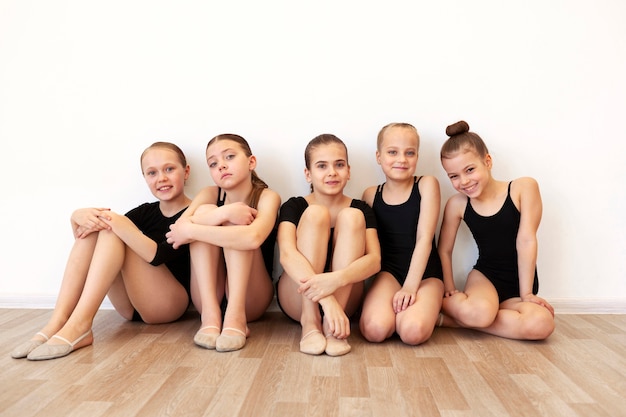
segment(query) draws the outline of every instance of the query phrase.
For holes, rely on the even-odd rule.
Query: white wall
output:
[[[412,122],[422,134],[422,147],[417,171],[438,176],[445,199],[453,193],[437,158],[446,125],[464,118],[487,143],[495,160],[494,177],[505,180],[528,175],[539,179],[544,202],[539,255],[540,295],[566,307],[570,303],[624,311],[626,303],[626,208],[624,124],[626,113],[626,3],[618,0],[527,1],[517,2],[448,0],[440,2],[292,1],[237,2],[171,1],[86,1],[0,0],[0,137],[3,163],[1,212],[0,302],[5,306],[53,302],[72,240],[68,218],[74,207],[105,206],[121,212],[152,198],[139,172],[139,155],[153,140],[174,140],[188,155],[192,166],[191,195],[210,181],[203,157],[207,140],[217,133],[236,132],[247,138],[259,160],[258,173],[285,198],[308,191],[302,173],[304,144],[323,131],[337,134],[348,144],[353,172],[348,194],[359,197],[365,187],[383,180],[374,158],[376,131],[390,121]],[[461,282],[476,256],[468,232],[462,230],[456,252],[457,278]]]

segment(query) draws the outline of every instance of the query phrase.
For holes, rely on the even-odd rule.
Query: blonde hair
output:
[[[152,144],[143,151],[140,157],[140,165],[142,164],[145,154],[150,150],[157,148],[161,148],[165,149],[170,150],[177,154],[179,161],[183,167],[187,167],[187,161],[185,156],[182,150],[178,146],[174,144],[169,142],[157,141]]]
[[[402,128],[411,130],[415,134],[417,138],[417,147],[419,148],[420,141],[420,137],[418,132],[416,128],[412,125],[408,123],[389,123],[382,128],[379,132],[377,138],[377,150],[380,150],[384,137],[385,133],[389,130],[393,128]]]

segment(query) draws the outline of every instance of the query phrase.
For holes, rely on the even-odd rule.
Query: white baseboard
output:
[[[581,299],[577,298],[555,298],[546,300],[554,307],[556,314],[626,314],[626,298],[585,298]]]
[[[556,314],[626,314],[626,298],[555,298],[546,300],[554,306]],[[0,308],[41,309],[51,309],[55,307],[56,297],[48,296],[26,296],[20,297],[0,296]],[[100,309],[114,309],[109,301],[106,297]],[[278,311],[274,301],[270,307],[270,311]]]
[[[53,309],[56,302],[56,296],[21,296],[23,297],[0,296],[0,308],[30,309]],[[107,309],[105,310],[114,309],[107,297],[106,297],[101,306],[101,309]]]

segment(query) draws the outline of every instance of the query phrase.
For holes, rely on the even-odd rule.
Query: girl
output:
[[[446,134],[450,137],[441,148],[441,162],[453,186],[459,193],[450,198],[445,207],[439,242],[439,252],[444,272],[445,298],[443,302],[444,325],[475,328],[491,334],[514,339],[540,340],[546,338],[554,331],[554,310],[548,302],[537,296],[538,282],[536,269],[537,247],[536,233],[540,222],[542,206],[539,188],[535,179],[526,177],[507,182],[495,180],[491,175],[492,159],[485,144],[477,134],[470,132],[467,122],[461,121],[447,127]],[[467,277],[464,292],[459,292],[455,287],[452,268],[452,253],[456,236],[461,220],[465,221],[473,235],[479,248],[479,256],[476,264]]]
[[[198,346],[223,352],[238,350],[244,347],[249,333],[247,322],[258,319],[266,310],[273,298],[274,293],[271,276],[275,238],[274,230],[280,203],[280,196],[270,189],[255,173],[257,161],[245,139],[235,134],[222,134],[210,140],[206,149],[206,158],[215,186],[206,187],[196,197],[185,214],[173,225],[167,235],[168,241],[176,247],[190,242],[192,278],[192,299],[201,316],[202,324],[193,340]],[[222,313],[220,305],[225,293],[228,300],[222,325]]]
[[[142,171],[149,188],[158,201],[144,204],[122,215],[103,208],[91,208],[79,209],[72,214],[71,221],[75,241],[69,256],[57,302],[49,322],[29,341],[17,347],[11,354],[15,358],[26,357],[31,360],[53,359],[67,355],[74,350],[93,344],[93,335],[91,329],[94,318],[106,294],[116,310],[127,320],[142,320],[147,323],[164,323],[176,320],[186,311],[189,303],[189,251],[187,246],[174,249],[164,240],[169,225],[178,219],[191,201],[184,193],[184,184],[189,175],[190,169],[182,152],[175,144],[157,141],[145,150],[140,159]]]
[[[396,332],[404,343],[415,345],[422,343],[430,337],[437,321],[442,302],[444,290],[441,264],[435,245],[434,237],[440,209],[440,194],[438,180],[432,176],[414,177],[418,159],[419,137],[417,130],[411,125],[404,123],[392,123],[382,128],[378,135],[376,158],[386,177],[385,184],[367,188],[362,197],[373,209],[376,215],[382,254],[382,268],[375,278],[365,298],[360,321],[361,332],[368,341],[382,342]]]
[[[281,207],[278,231],[278,244],[280,251],[280,261],[284,271],[278,282],[278,303],[285,314],[302,324],[301,352],[314,355],[325,353],[331,356],[345,355],[351,348],[346,339],[350,333],[349,317],[358,309],[363,293],[363,281],[380,270],[380,250],[375,225],[375,217],[371,209],[365,202],[350,198],[342,193],[350,177],[350,168],[345,144],[334,135],[323,134],[310,141],[305,150],[305,178],[311,185],[311,193],[305,197],[292,197]]]

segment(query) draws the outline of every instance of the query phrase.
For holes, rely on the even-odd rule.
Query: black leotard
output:
[[[520,223],[521,215],[511,199],[510,193],[511,183],[509,183],[507,197],[501,209],[495,214],[491,216],[481,216],[473,210],[469,197],[467,203],[464,215],[464,221],[468,226],[478,246],[479,256],[474,268],[486,276],[493,284],[497,290],[500,302],[511,298],[520,296],[516,240]],[[533,287],[533,294],[538,293],[538,279],[536,266]]]
[[[383,200],[382,193],[385,184],[379,185],[375,194],[373,202],[373,209],[376,216],[378,227],[378,234],[381,247],[382,270],[391,273],[402,286],[405,282],[416,243],[416,236],[420,212],[421,197],[418,185],[421,178],[415,180],[412,191],[407,201],[397,205],[389,205]],[[443,280],[442,267],[433,236],[431,251],[422,279],[434,277]]]

